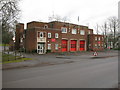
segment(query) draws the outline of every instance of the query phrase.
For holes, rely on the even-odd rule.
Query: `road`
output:
[[[116,56],[117,57],[113,57],[101,59],[86,59],[82,60],[76,59],[74,63],[64,64],[50,66],[42,67],[36,67],[20,69],[4,70],[3,73],[3,88],[113,88],[118,87],[118,57]]]

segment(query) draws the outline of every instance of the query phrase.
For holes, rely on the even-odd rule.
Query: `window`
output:
[[[96,42],[97,41],[97,37],[95,37]]]
[[[48,33],[48,38],[51,38],[51,33]]]
[[[77,34],[77,30],[76,29],[72,29],[72,34]]]
[[[58,44],[55,44],[55,50],[58,50]]]
[[[85,35],[85,31],[84,30],[80,30],[80,33],[81,35]]]
[[[51,50],[51,44],[48,44],[48,50]]]
[[[63,27],[61,28],[62,32],[63,33],[67,33],[67,28]]]
[[[99,47],[102,45],[98,44]]]
[[[104,40],[103,36],[102,38],[102,42]]]
[[[88,34],[91,34],[90,30],[89,29]]]
[[[102,46],[103,48],[103,43]]]
[[[48,28],[48,25],[44,25],[44,28]]]
[[[23,38],[25,38],[25,34],[23,34]]]
[[[20,42],[23,42],[23,38],[22,39],[21,37]]]
[[[100,37],[98,39],[100,42]]]
[[[40,32],[40,38],[43,38],[43,32]]]
[[[58,38],[58,33],[55,33],[55,38]]]
[[[95,44],[95,47],[97,47],[97,44]]]

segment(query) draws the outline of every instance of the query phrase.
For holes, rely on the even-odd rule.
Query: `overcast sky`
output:
[[[58,15],[62,17],[63,17],[67,16],[70,20],[71,24],[72,23],[78,24],[78,15],[79,17],[79,24],[82,25],[89,25],[89,28],[94,28],[96,25],[96,23],[101,24],[106,19],[111,16],[118,16],[118,3],[120,0],[21,0],[20,3],[20,8],[22,12],[21,13],[21,17],[20,22],[26,24],[27,22],[34,21],[38,21],[49,22],[48,17],[53,15],[54,12],[54,15]]]

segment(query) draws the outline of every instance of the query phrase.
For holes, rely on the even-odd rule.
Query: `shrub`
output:
[[[50,50],[45,51],[48,53],[49,53],[52,51]]]

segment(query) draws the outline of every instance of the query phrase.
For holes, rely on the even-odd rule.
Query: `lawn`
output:
[[[2,54],[2,53],[0,53],[0,56],[2,56],[2,60],[0,59],[0,61],[2,64],[6,64],[6,63],[22,62],[27,60],[32,60],[31,58],[22,58],[20,56],[16,56],[16,57],[12,55],[10,55],[10,54],[8,55],[8,54]],[[1,54],[2,54],[2,55]]]

